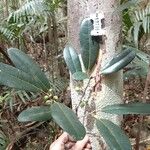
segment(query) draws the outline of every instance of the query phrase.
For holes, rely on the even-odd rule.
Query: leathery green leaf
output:
[[[51,114],[50,107],[48,106],[40,106],[38,107],[34,107],[28,108],[20,113],[18,117],[18,121],[22,122],[33,121],[46,121],[51,119]]]
[[[99,46],[99,37],[91,36],[91,32],[93,28],[93,24],[91,20],[92,19],[87,18],[83,20],[80,27],[80,31],[79,35],[81,48],[81,54],[85,68],[89,73],[95,64],[97,60],[99,52],[100,47]]]
[[[104,139],[108,146],[109,146],[110,150],[130,150],[132,149],[131,146],[129,139],[125,134],[120,128],[121,127],[119,127],[110,121],[105,119],[96,119],[96,125],[100,133],[100,134]]]
[[[73,78],[76,80],[83,80],[88,78],[87,74],[83,72],[76,72],[73,74]]]
[[[86,133],[85,129],[84,127],[78,119],[74,112],[69,108],[63,104],[62,103],[58,103],[54,102],[56,103],[52,104],[51,109],[51,113],[52,117],[57,124],[65,131],[71,135],[75,140],[79,140],[83,139]]]
[[[0,84],[13,88],[17,89],[24,90],[32,92],[39,92],[43,90],[39,88],[34,80],[31,76],[24,72],[16,68],[9,65],[8,65],[1,63],[0,64]]]
[[[26,54],[20,50],[15,48],[10,48],[6,51],[8,51],[8,54],[10,58],[16,67],[17,68],[23,71],[32,76],[33,76],[34,79],[38,85],[38,87],[42,88],[44,91],[48,91],[49,88],[50,90],[50,85],[48,79],[47,79],[45,74],[43,73],[38,65]]]
[[[126,66],[135,58],[136,54],[134,50],[127,49],[125,50],[124,50],[120,53],[118,55],[114,56],[115,57],[111,60],[102,68],[101,73],[102,74],[104,75],[109,74],[116,72],[117,72],[122,69]]]
[[[79,57],[77,53],[74,48],[69,45],[67,45],[64,50],[63,55],[66,63],[71,73],[74,74],[75,72],[82,71],[80,62]]]
[[[118,115],[129,114],[138,114],[149,115],[150,113],[150,104],[148,103],[130,103],[128,104],[119,104],[109,105],[103,108],[102,109],[103,112],[114,114],[120,114]]]

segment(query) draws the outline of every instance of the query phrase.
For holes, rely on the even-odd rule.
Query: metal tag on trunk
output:
[[[103,26],[104,26],[102,20],[104,20],[104,15],[105,14],[96,12],[95,14],[91,14],[90,17],[91,20],[92,18],[93,22],[93,30],[91,32],[91,36],[98,36],[105,35],[105,30]]]

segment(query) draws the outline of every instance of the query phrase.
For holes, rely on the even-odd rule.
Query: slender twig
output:
[[[85,88],[84,92],[83,93],[80,101],[78,105],[75,110],[76,114],[77,115],[79,107],[82,102],[82,100],[86,93],[88,87],[90,83],[91,79],[95,78],[94,77],[98,75],[99,75],[99,69],[101,66],[102,59],[103,53],[100,49],[100,53],[99,53],[97,65],[95,71],[96,69],[96,75],[95,74],[95,72],[92,73],[86,87]],[[97,86],[97,83],[95,83],[95,86]],[[85,113],[85,112],[84,111],[84,113]]]
[[[80,104],[81,104],[86,92],[92,78],[90,76],[90,78],[84,90],[79,103],[76,107],[75,109],[76,115],[78,114],[78,110],[80,106]]]

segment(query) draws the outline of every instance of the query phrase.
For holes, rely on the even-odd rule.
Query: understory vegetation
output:
[[[74,89],[78,92],[85,93],[80,86],[83,80],[91,79],[90,73],[94,66],[98,56],[99,44],[96,40],[92,46],[91,37],[86,33],[86,29],[92,31],[92,23],[88,19],[81,25],[81,29],[79,37],[81,46],[81,56],[83,60],[82,65],[78,54],[69,43],[67,27],[67,0],[10,0],[1,0],[0,5],[0,82],[0,150],[48,150],[51,143],[65,130],[77,140],[82,139],[86,133],[84,126],[78,119],[76,115],[72,110],[71,96],[69,84],[70,73],[79,85]],[[120,5],[113,14],[120,13],[122,16],[122,52],[115,55],[113,59],[101,70],[101,75],[104,76],[123,70],[123,75],[124,87],[123,96],[124,104],[106,106],[101,111],[112,114],[123,115],[121,128],[108,120],[96,118],[96,126],[110,148],[111,149],[120,144],[121,150],[133,149],[137,150],[150,149],[150,91],[150,8],[150,4],[149,0],[120,0]],[[88,63],[90,58],[84,57],[87,56],[86,45],[91,44],[95,55],[91,56],[90,64]],[[79,108],[86,106],[88,102],[81,101]],[[119,135],[114,131],[119,131]],[[83,63],[85,68],[83,72]]]

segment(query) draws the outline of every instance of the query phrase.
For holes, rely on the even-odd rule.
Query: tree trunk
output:
[[[74,110],[78,108],[77,114],[80,120],[86,128],[87,132],[91,138],[93,150],[100,150],[106,148],[106,146],[100,137],[95,125],[95,120],[93,116],[94,115],[99,118],[109,119],[110,120],[117,124],[120,124],[121,120],[118,116],[107,114],[100,111],[104,106],[118,103],[122,103],[122,95],[123,95],[122,91],[123,87],[122,78],[122,70],[120,72],[105,76],[101,76],[98,80],[91,79],[88,84],[86,80],[82,83],[77,82],[70,78],[70,85],[71,91],[72,105]],[[101,53],[98,61],[101,67],[109,61],[113,57],[115,53],[121,51],[121,19],[119,15],[113,13],[119,4],[118,0],[79,0],[68,0],[68,37],[69,41],[74,48],[80,53],[79,32],[81,21],[85,18],[91,16],[89,15],[98,11],[104,13],[105,21],[106,36],[103,40],[103,44],[100,45],[100,49]],[[81,103],[81,99],[88,102],[85,106],[81,108],[79,103]],[[99,87],[93,93],[93,88],[97,83],[98,81]],[[76,91],[76,86],[83,88],[81,91]],[[101,70],[98,67],[97,69]]]

